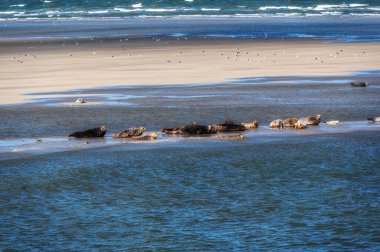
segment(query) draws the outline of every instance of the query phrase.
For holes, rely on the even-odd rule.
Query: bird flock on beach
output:
[[[282,59],[279,57],[284,56],[286,60],[287,58],[293,56],[298,59],[302,58],[300,54],[291,55],[285,50],[281,50],[268,54],[257,51],[248,51],[236,47],[225,51],[215,52],[228,61],[244,61],[254,63],[277,63]],[[338,58],[345,56],[343,48],[338,50],[324,53],[324,55],[312,56],[302,56],[308,63],[326,63],[329,59]],[[15,56],[11,56],[11,60],[21,64],[25,63],[31,59],[38,60],[42,56],[35,53],[19,53]],[[184,59],[178,58],[185,53],[181,50],[172,55],[168,54],[169,58],[165,59],[162,63],[177,63],[181,64],[184,63]],[[83,44],[82,49],[88,50],[86,42],[74,41],[70,41],[61,43],[62,48],[69,46],[78,47]],[[186,53],[197,54],[208,56],[210,55],[207,53],[214,53],[214,50],[199,49],[200,51],[195,50]],[[118,58],[123,56],[123,54],[106,56],[98,56],[98,52],[96,50],[90,52],[91,55],[99,57],[100,59],[109,58]],[[173,43],[173,41],[164,41],[160,38],[153,37],[152,39],[154,43],[165,43],[165,45],[169,45]],[[124,44],[130,42],[130,39],[126,38],[124,39],[120,39],[119,42],[124,43],[122,47],[121,51],[126,51],[129,46]],[[356,52],[355,57],[367,57],[371,55],[368,51]],[[27,44],[30,42],[25,41],[25,48],[27,51],[31,51],[35,50],[36,46]],[[89,39],[89,43],[96,43],[103,44],[103,40],[96,38]],[[129,57],[136,56],[142,56],[142,53],[135,54],[130,52],[126,55]],[[75,57],[75,53],[73,52],[67,55],[70,57]],[[183,40],[189,40],[186,36]],[[181,40],[181,38],[177,38],[176,41]],[[39,44],[43,44],[41,40]],[[206,36],[204,39],[208,39]]]

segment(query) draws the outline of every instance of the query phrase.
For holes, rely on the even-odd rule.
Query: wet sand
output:
[[[325,135],[349,133],[353,133],[362,131],[375,132],[380,131],[380,123],[376,123],[365,121],[358,121],[354,122],[341,122],[337,125],[333,126],[322,123],[317,126],[310,126],[306,129],[302,130],[296,130],[292,128],[272,129],[267,126],[262,126],[256,129],[236,133],[221,133],[222,136],[233,136],[241,133],[246,138],[242,139],[218,139],[217,135],[193,136],[169,135],[160,132],[157,140],[142,141],[125,138],[112,138],[109,133],[105,138],[85,138],[81,139],[69,138],[63,136],[59,137],[26,138],[20,139],[17,138],[0,140],[0,160],[25,157],[50,153],[69,151],[77,151],[94,148],[115,146],[119,145],[124,147],[127,150],[136,150],[136,148],[153,148],[152,144],[156,147],[168,148],[175,147],[183,147],[194,144],[192,142],[204,142],[206,145],[211,143],[217,144],[222,141],[240,141],[260,143],[269,139],[304,137],[315,135]],[[147,134],[154,132],[145,132],[144,135]]]
[[[110,87],[120,85],[147,85],[217,83],[236,78],[270,76],[328,75],[345,74],[362,70],[378,70],[380,60],[380,48],[379,43],[327,43],[321,40],[268,40],[200,38],[169,38],[128,39],[58,40],[27,41],[11,40],[0,40],[0,104],[4,105],[25,102],[37,96],[24,96],[29,93],[50,92],[99,87]]]

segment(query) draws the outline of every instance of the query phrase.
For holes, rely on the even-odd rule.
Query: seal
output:
[[[330,121],[324,122],[325,123],[328,125],[333,126],[337,126],[338,125],[340,121],[338,120],[334,120]]]
[[[123,131],[119,133],[113,134],[112,135],[113,138],[130,138],[136,136],[141,136],[146,130],[146,128],[144,127],[139,127],[137,128],[128,128]]]
[[[368,118],[368,120],[375,122],[380,122],[380,117],[371,117],[373,118]]]
[[[241,140],[245,138],[246,137],[242,134],[238,134],[240,135],[225,135],[227,136],[217,135],[217,137],[215,138],[220,139],[224,139],[237,140]]]
[[[165,128],[161,131],[167,134],[171,134],[190,135],[199,135],[216,134],[216,131],[209,126],[201,125],[200,125],[194,121],[191,125],[179,126],[181,127],[173,128]]]
[[[246,130],[252,129],[254,129],[258,128],[258,122],[255,120],[250,123],[241,123],[242,127],[243,125]]]
[[[181,127],[176,127],[178,128],[163,128],[162,132],[168,134],[182,134]]]
[[[302,123],[300,124],[309,125],[319,125],[319,124],[321,120],[321,116],[319,115],[314,116],[316,117],[307,117],[299,119],[298,122]]]
[[[107,130],[105,126],[100,126],[102,127],[99,127],[83,131],[75,132],[69,135],[69,137],[84,138],[91,138],[100,137],[104,137],[105,134]]]
[[[306,129],[307,127],[307,125],[303,124],[299,121],[297,121],[294,126],[295,129]]]
[[[85,100],[84,98],[79,98],[76,100],[76,103],[82,104],[87,102]]]
[[[367,87],[368,86],[368,82],[351,82],[351,84],[350,82],[351,86],[360,87]]]
[[[273,121],[270,123],[270,128],[282,128],[283,126],[283,124],[281,119],[277,119]]]
[[[226,122],[222,123],[213,124],[209,126],[211,130],[211,131],[220,132],[229,132],[238,131],[242,131],[246,130],[245,126],[233,123],[232,121],[224,121]]]
[[[150,133],[152,134],[147,134],[143,136],[132,136],[132,139],[135,140],[144,140],[142,141],[156,140],[158,136],[158,134],[156,133]]]
[[[290,118],[285,120],[283,120],[282,124],[283,122],[283,127],[295,127],[296,122],[297,124],[298,119],[293,117],[294,118]]]

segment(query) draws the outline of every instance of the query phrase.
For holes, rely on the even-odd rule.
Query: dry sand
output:
[[[76,41],[72,40],[60,41],[0,41],[0,104],[11,104],[24,102],[39,95],[24,95],[30,93],[49,92],[120,85],[147,85],[205,83],[214,83],[242,77],[277,76],[320,75],[328,75],[345,74],[363,70],[378,70],[380,62],[380,43],[325,43],[319,40],[283,40],[270,41],[231,39],[198,39],[156,38],[154,39],[104,40],[100,39]]]

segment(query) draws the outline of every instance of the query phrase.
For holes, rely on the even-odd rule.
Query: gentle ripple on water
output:
[[[30,155],[12,155],[0,161],[0,249],[27,251],[60,251],[64,249],[76,251],[152,250],[177,251],[211,250],[266,251],[327,251],[380,251],[380,245],[380,169],[380,139],[378,125],[364,120],[379,113],[379,91],[378,72],[370,75],[313,78],[314,83],[298,83],[294,78],[292,83],[255,85],[264,79],[250,79],[234,84],[182,86],[174,91],[164,87],[149,88],[115,88],[108,90],[83,90],[90,95],[117,94],[119,98],[126,94],[136,106],[53,107],[44,105],[0,107],[0,145],[1,157],[12,148],[46,148],[49,152],[37,150]],[[118,143],[108,138],[88,144],[99,148],[85,148],[82,140],[68,141],[66,137],[71,131],[95,125],[107,125],[112,133],[128,127],[144,126],[153,131],[186,123],[196,120],[204,124],[222,121],[227,119],[238,122],[257,119],[263,127],[255,131],[248,132],[245,141],[220,141],[210,138],[160,137],[158,143]],[[271,120],[293,116],[300,117],[322,113],[322,120],[342,120],[342,124],[337,127],[320,126],[301,131],[290,130],[274,131],[265,127]],[[334,80],[351,80],[357,78],[371,82],[368,88],[358,89]],[[272,81],[289,79],[276,77]],[[174,97],[192,97],[188,99],[178,99]]]
[[[132,150],[123,146],[59,153],[1,162],[0,207],[2,222],[0,229],[0,247],[24,250],[59,250],[63,248],[74,250],[113,250],[117,249],[160,250],[357,250],[376,251],[379,247],[380,226],[378,215],[380,205],[379,174],[380,155],[379,134],[371,132],[353,132],[336,135],[301,136],[288,138],[268,137],[265,141],[225,142],[218,144],[212,141],[194,142],[189,145],[160,147]]]

